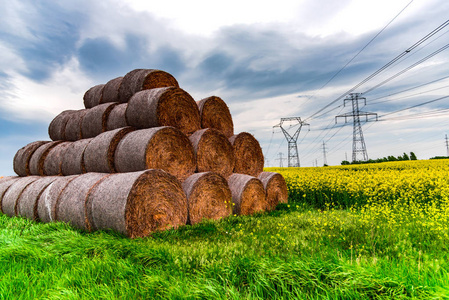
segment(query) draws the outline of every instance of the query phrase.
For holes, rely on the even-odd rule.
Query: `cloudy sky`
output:
[[[82,94],[91,87],[122,75],[136,68],[152,68],[164,70],[176,77],[181,87],[198,100],[213,95],[219,96],[228,104],[234,119],[235,132],[250,132],[258,139],[264,151],[267,166],[279,165],[280,153],[287,158],[287,143],[279,128],[273,128],[283,117],[300,117],[311,125],[302,127],[298,140],[298,146],[301,166],[323,165],[323,141],[325,145],[327,164],[336,165],[352,155],[352,119],[335,121],[335,116],[351,112],[351,105],[343,106],[345,93],[349,91],[363,93],[367,103],[360,110],[379,114],[379,121],[363,123],[363,131],[369,157],[374,158],[413,152],[421,159],[446,154],[445,134],[449,131],[449,72],[449,51],[444,48],[449,42],[448,25],[409,51],[405,51],[448,20],[449,2],[442,0],[341,0],[214,1],[190,0],[140,1],[136,0],[72,1],[43,1],[11,0],[0,2],[0,130],[0,175],[13,175],[12,161],[17,150],[32,141],[48,139],[48,124],[62,110],[83,108]],[[357,88],[353,88],[401,54],[404,55],[388,68]],[[297,123],[283,123],[292,134],[298,129]]]

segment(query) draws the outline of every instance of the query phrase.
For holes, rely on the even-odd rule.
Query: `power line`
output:
[[[349,64],[353,61],[371,44],[382,32],[386,30],[386,29],[395,19],[401,15],[404,10],[414,1],[412,0],[392,19],[374,36],[362,49],[358,51],[358,53],[354,56],[339,70],[323,85],[310,97],[303,103],[303,105],[309,101],[312,97],[318,93],[325,87],[343,71]]]
[[[408,54],[420,45],[440,31],[449,25],[449,19],[442,24],[433,30],[428,34],[422,38],[417,42],[408,48],[389,62],[379,69],[370,75],[355,86],[334,100],[329,103],[305,120],[308,120],[319,114],[324,110],[335,103],[354,91],[356,89],[364,84],[392,65],[398,61],[403,57]]]

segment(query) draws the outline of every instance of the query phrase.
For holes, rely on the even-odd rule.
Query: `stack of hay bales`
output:
[[[279,202],[287,202],[287,188],[283,177],[277,173],[263,172],[264,159],[259,143],[251,134],[244,132],[235,135],[232,118],[228,107],[220,97],[212,96],[196,102],[187,92],[180,88],[175,78],[167,72],[150,69],[137,69],[103,84],[92,87],[84,95],[85,109],[64,111],[55,117],[48,127],[51,140],[33,142],[18,150],[14,158],[14,170],[19,176],[0,178],[0,204],[1,212],[10,216],[20,216],[43,222],[63,221],[86,231],[110,229],[116,230],[132,238],[146,236],[152,232],[200,222],[203,218],[218,219],[234,214],[245,215],[274,209]]]

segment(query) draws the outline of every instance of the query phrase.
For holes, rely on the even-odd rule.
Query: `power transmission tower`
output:
[[[302,121],[300,117],[291,117],[287,118],[281,118],[280,123],[272,127],[280,127],[288,143],[288,167],[300,167],[299,154],[298,155],[297,140],[300,132],[303,125],[310,125]],[[283,126],[285,122],[292,122],[296,123],[290,126],[291,127],[298,126],[295,132],[291,135]]]
[[[446,154],[449,158],[449,143],[447,139],[447,133],[446,135]]]
[[[351,100],[352,108],[352,112],[336,116],[335,121],[337,124],[337,118],[341,117],[345,117],[345,123],[347,123],[347,118],[352,116],[353,120],[353,135],[352,158],[352,162],[357,161],[358,154],[361,154],[362,158],[361,160],[366,161],[368,160],[368,156],[364,139],[360,121],[360,116],[365,116],[368,122],[368,116],[375,116],[377,122],[378,118],[377,113],[366,112],[360,111],[359,106],[359,100],[363,100],[366,106],[366,98],[360,96],[360,93],[350,93],[344,100],[344,106],[346,106],[346,102]]]
[[[279,167],[282,168],[283,168],[283,161],[287,158],[283,158],[283,153],[281,152],[278,153],[279,158],[275,159],[277,162],[279,159]]]
[[[326,147],[324,141],[323,142],[323,166],[327,165],[326,151]]]

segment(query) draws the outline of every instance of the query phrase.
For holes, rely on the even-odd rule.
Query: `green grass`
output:
[[[293,203],[289,205],[280,205],[276,211],[247,217],[231,217],[218,221],[205,221],[194,226],[184,226],[179,229],[156,233],[147,238],[131,240],[114,232],[97,232],[88,234],[61,223],[40,224],[24,219],[0,215],[0,299],[411,299],[442,299],[449,294],[449,260],[447,244],[425,243],[418,236],[402,231],[390,232],[380,223],[371,236],[365,234],[367,229],[355,213],[348,210],[333,210],[323,211]]]

